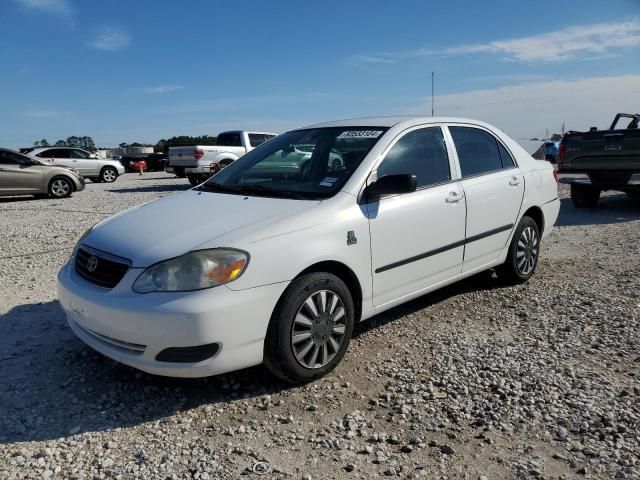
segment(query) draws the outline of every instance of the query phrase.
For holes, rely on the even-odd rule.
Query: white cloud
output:
[[[442,53],[449,54],[463,54],[484,53],[501,55],[508,59],[526,62],[558,62],[584,56],[600,56],[609,54],[614,49],[629,47],[636,47],[640,45],[640,20],[636,19],[619,23],[606,23],[568,27],[561,30],[532,36],[491,42],[484,44],[458,46],[445,49]]]
[[[71,17],[73,9],[70,3],[66,0],[14,0],[17,4],[26,9],[33,11],[38,11],[50,13],[66,17]]]
[[[104,51],[117,51],[126,48],[131,42],[131,36],[124,30],[118,27],[106,27],[97,34],[93,41],[90,42],[90,46],[96,49]]]
[[[142,93],[147,94],[160,94],[182,90],[184,87],[180,85],[159,85],[157,86],[148,86],[141,89]]]
[[[599,77],[574,80],[540,81],[526,84],[437,96],[435,98],[435,110],[437,115],[468,117],[489,122],[518,139],[544,136],[546,128],[553,132],[559,131],[564,121],[567,129],[584,130],[592,126],[607,129],[616,112],[622,112],[640,104],[640,75],[623,75],[625,76]],[[423,100],[421,104],[402,113],[414,114],[431,114],[431,97]]]
[[[548,63],[565,61],[578,58],[589,60],[619,55],[618,49],[640,47],[640,18],[621,22],[572,26],[556,31],[531,36],[502,40],[497,40],[486,43],[454,46],[439,49],[421,48],[401,52],[358,55],[349,58],[347,63],[358,64],[388,64],[428,56],[450,56],[480,54],[497,55],[509,60],[529,63],[540,62]]]
[[[42,119],[57,118],[67,114],[67,112],[48,110],[34,110],[22,112],[22,115],[28,117],[36,119]]]

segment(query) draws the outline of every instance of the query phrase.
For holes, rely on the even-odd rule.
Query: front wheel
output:
[[[56,198],[65,198],[70,196],[73,191],[73,186],[70,180],[64,177],[54,177],[49,184],[48,188],[48,192],[51,197]]]
[[[106,167],[104,168],[103,168],[100,174],[100,181],[108,183],[112,183],[117,179],[118,175],[117,171],[115,168],[111,167]]]
[[[537,223],[530,217],[526,216],[522,218],[515,231],[510,245],[505,263],[496,269],[497,276],[508,283],[522,283],[527,281],[534,273],[538,263],[540,248],[540,232]]]
[[[352,297],[344,282],[331,273],[319,272],[304,275],[294,280],[280,299],[272,316],[265,341],[264,352],[264,361],[267,368],[277,377],[292,383],[305,383],[321,377],[330,372],[343,358],[353,333],[354,321],[354,309]]]

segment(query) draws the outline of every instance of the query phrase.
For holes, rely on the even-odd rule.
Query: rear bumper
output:
[[[543,204],[541,208],[543,213],[544,223],[544,230],[542,235],[542,239],[546,238],[553,228],[558,217],[560,208],[560,202],[559,198],[555,198],[555,199],[544,204]]]
[[[263,345],[269,320],[278,299],[286,287],[286,283],[274,284],[256,288],[234,291],[224,286],[195,292],[136,294],[130,288],[142,269],[131,269],[116,287],[110,290],[95,286],[78,276],[69,262],[58,274],[58,297],[72,331],[85,343],[99,352],[117,361],[153,374],[178,377],[200,377],[218,374],[260,364],[263,358]],[[170,348],[203,346],[209,344],[217,344],[217,351],[210,358],[192,363],[157,361],[158,354]]]

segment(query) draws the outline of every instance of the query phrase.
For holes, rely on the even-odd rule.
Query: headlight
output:
[[[146,269],[134,282],[133,290],[138,293],[191,291],[209,288],[228,283],[238,278],[244,272],[249,260],[249,255],[236,249],[215,249],[194,251],[173,259],[158,263]]]

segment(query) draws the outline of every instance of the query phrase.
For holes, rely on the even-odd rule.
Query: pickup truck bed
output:
[[[558,172],[563,173],[582,173],[587,174],[590,180],[589,185],[579,180],[572,185],[572,199],[576,207],[595,207],[602,190],[620,190],[635,198],[638,186],[629,184],[629,181],[635,173],[640,173],[640,115],[618,113],[609,130],[598,130],[594,128],[587,132],[568,132],[563,138],[559,147],[558,160]],[[619,121],[624,118],[631,119],[626,128],[617,128]]]

